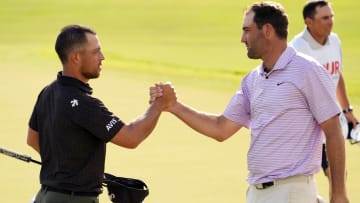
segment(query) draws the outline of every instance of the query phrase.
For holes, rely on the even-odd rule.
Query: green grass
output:
[[[201,110],[217,113],[221,113],[235,90],[240,84],[242,76],[261,62],[246,58],[245,46],[240,42],[243,10],[252,1],[246,0],[201,0],[197,1],[185,0],[135,0],[75,1],[15,0],[9,1],[1,0],[0,21],[3,29],[0,33],[0,95],[1,146],[28,154],[38,159],[38,155],[25,144],[28,119],[37,95],[42,87],[54,79],[57,72],[61,67],[53,48],[55,38],[61,27],[67,24],[74,23],[86,24],[96,29],[100,38],[106,58],[101,78],[90,82],[97,97],[101,98],[108,107],[125,121],[130,121],[146,110],[148,97],[148,87],[156,81],[172,81],[181,100]],[[247,185],[245,178],[247,173],[246,162],[246,153],[249,141],[249,131],[244,129],[224,143],[218,143],[194,132],[172,116],[165,112],[152,136],[136,150],[123,149],[110,144],[107,156],[106,171],[118,175],[141,178],[150,186],[150,195],[145,201],[149,203],[178,202],[210,203],[215,202],[235,203],[244,202]],[[359,17],[360,3],[347,0],[343,1],[334,1],[336,23],[334,29],[342,38],[345,68],[344,73],[349,94],[356,113],[360,106],[360,83],[357,59],[360,29],[356,29]],[[26,202],[35,194],[39,187],[38,178],[39,167],[34,164],[28,164],[0,155],[2,171],[0,188],[3,202]],[[349,195],[352,202],[360,202],[360,195],[357,191],[357,183],[360,179],[358,159],[359,146],[347,146],[348,188]],[[283,1],[290,18],[289,39],[304,28],[300,8],[304,1]],[[320,173],[316,176],[320,193],[326,197],[328,187],[324,176]],[[102,202],[108,202],[106,195],[101,195]]]

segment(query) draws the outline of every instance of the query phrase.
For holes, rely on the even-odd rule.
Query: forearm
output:
[[[335,195],[338,194],[346,194],[345,177],[345,150],[344,141],[343,137],[335,136],[330,137],[327,137],[326,142],[326,147],[329,164],[331,175],[332,186],[332,190],[331,194]]]
[[[345,150],[344,139],[342,133],[340,122],[338,116],[334,116],[334,117],[328,120],[321,124],[321,125],[326,137],[326,147],[329,164],[331,176],[331,181],[332,189],[331,193],[333,198],[346,197],[345,173],[345,161],[346,159],[345,154]]]
[[[151,133],[154,129],[159,119],[161,114],[161,110],[156,104],[152,104],[143,115],[138,118],[129,124],[128,129],[130,133],[139,143],[151,134]]]
[[[351,108],[351,104],[346,92],[346,89],[344,80],[341,74],[340,77],[336,92],[337,99],[339,103],[342,110],[345,110],[345,116],[347,121],[350,122],[355,126],[358,122],[357,118],[355,116],[352,111],[349,111],[349,108]]]
[[[150,105],[150,106],[144,114],[139,117],[135,120],[124,126],[115,136],[111,141],[115,144],[128,148],[135,148],[144,140],[149,136],[154,129],[158,121],[161,114],[161,108],[155,103],[154,103]]]
[[[233,134],[240,128],[239,126],[235,127],[230,125],[226,123],[225,119],[220,116],[213,114],[198,111],[190,107],[178,102],[170,111],[187,125],[196,131],[202,134],[212,138],[218,141],[223,141],[229,137]]]
[[[340,77],[336,90],[336,96],[339,103],[342,109],[345,109],[349,107],[350,106],[350,102],[347,95],[346,91],[345,82],[341,74]]]

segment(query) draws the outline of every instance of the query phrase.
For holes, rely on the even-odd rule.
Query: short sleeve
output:
[[[319,124],[323,122],[340,113],[339,108],[336,101],[336,90],[334,85],[330,76],[326,71],[320,64],[314,63],[313,69],[308,69],[311,71],[304,77],[304,85],[302,89],[304,94],[306,98],[310,109],[315,118]]]
[[[73,119],[73,122],[85,129],[100,139],[106,142],[110,141],[123,126],[124,124],[119,118],[107,109],[103,103],[99,100],[95,98],[91,97],[83,97],[79,98],[73,98],[68,101],[68,107],[67,109],[69,114],[72,114],[71,118]]]
[[[245,88],[242,86],[233,96],[229,102],[223,113],[223,117],[224,116],[228,119],[236,123],[243,125],[247,128],[251,127],[250,126],[251,121],[250,110],[250,105],[248,97],[247,97]]]

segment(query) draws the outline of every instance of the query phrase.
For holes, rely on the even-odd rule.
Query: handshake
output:
[[[159,82],[149,88],[150,99],[149,102],[151,104],[159,106],[159,107],[162,111],[166,111],[171,112],[174,107],[175,109],[175,107],[177,103],[177,99],[175,90],[171,83],[172,82],[164,82],[166,83]]]

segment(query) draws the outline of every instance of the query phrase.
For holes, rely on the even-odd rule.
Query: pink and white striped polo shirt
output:
[[[249,174],[247,179],[250,184],[256,184],[296,175],[310,175],[319,171],[321,160],[322,140],[320,124],[340,113],[336,102],[335,93],[335,87],[329,75],[323,67],[314,59],[295,51],[292,47],[288,47],[279,58],[271,72],[265,73],[262,65],[258,67],[245,76],[239,89],[230,101],[223,114],[226,118],[251,129],[251,141],[248,153],[248,166]]]

